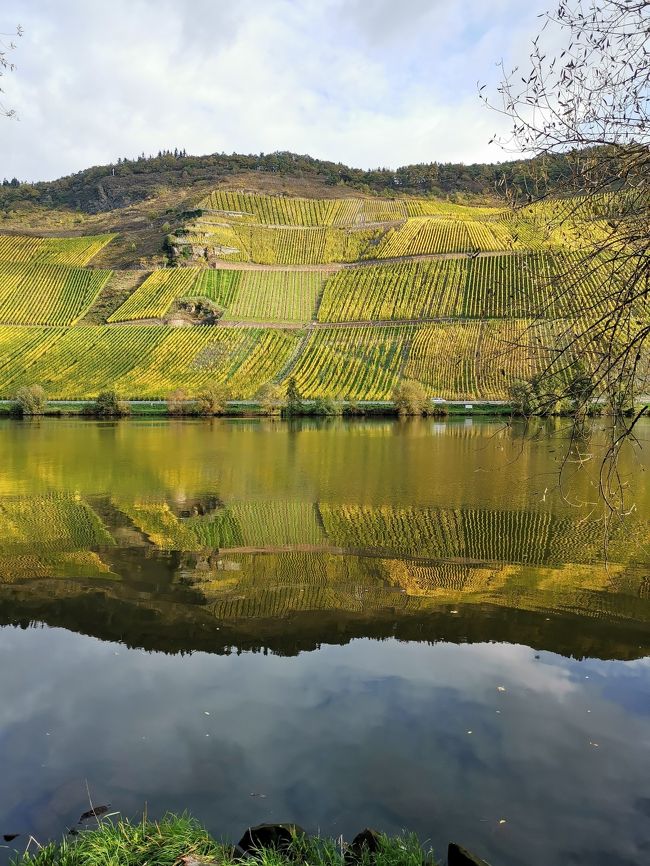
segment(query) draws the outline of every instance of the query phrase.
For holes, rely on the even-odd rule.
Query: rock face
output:
[[[450,843],[448,849],[447,866],[490,866],[485,861],[477,857],[461,846],[455,843]]]
[[[247,829],[237,845],[244,853],[253,853],[261,848],[275,848],[280,850],[288,847],[296,836],[306,836],[306,832],[299,825],[287,823],[288,824],[261,824]]]

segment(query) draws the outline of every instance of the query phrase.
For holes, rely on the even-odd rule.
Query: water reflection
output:
[[[407,824],[442,851],[449,838],[462,838],[496,864],[637,863],[650,839],[642,805],[648,795],[649,663],[577,662],[517,645],[459,645],[359,641],[293,657],[191,655],[187,657],[142,653],[65,632],[50,631],[1,633],[0,652],[13,663],[2,668],[3,696],[0,718],[5,754],[0,810],[5,826],[46,837],[75,821],[86,802],[86,778],[98,802],[110,802],[125,813],[137,813],[146,804],[151,814],[188,807],[216,833],[237,834],[245,823],[291,817],[314,831],[351,834],[367,823],[395,832]]]
[[[409,826],[441,850],[456,837],[497,864],[624,864],[642,861],[650,849],[648,830],[650,717],[649,491],[638,486],[635,510],[623,524],[612,525],[606,557],[592,474],[578,474],[572,489],[578,509],[555,490],[560,443],[547,431],[534,440],[495,423],[296,422],[75,422],[0,423],[0,696],[3,775],[0,790],[0,832],[33,832],[41,838],[56,835],[86,807],[85,779],[96,797],[128,813],[191,809],[216,833],[236,834],[249,821],[289,818],[328,833],[353,833],[366,823],[391,831]],[[624,475],[643,477],[644,452],[621,465]]]

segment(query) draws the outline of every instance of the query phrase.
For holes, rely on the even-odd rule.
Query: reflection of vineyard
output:
[[[110,524],[111,513],[120,517],[111,534],[91,505],[72,495],[27,498],[9,497],[0,500],[0,583],[25,584],[31,579],[121,577],[127,582],[131,576],[114,538],[146,545],[153,564],[164,560],[179,593],[191,590],[191,604],[201,603],[206,615],[221,621],[284,618],[297,613],[335,611],[367,615],[378,613],[400,616],[423,614],[443,605],[488,604],[520,610],[557,610],[588,617],[639,620],[650,618],[649,582],[638,564],[644,561],[649,526],[640,520],[610,538],[608,567],[597,563],[602,554],[602,525],[540,511],[343,505],[289,501],[244,501],[225,505],[215,496],[201,514],[186,509],[181,517],[167,502],[114,499],[99,511]],[[125,536],[123,520],[134,530]]]
[[[590,563],[603,557],[603,524],[599,521],[576,520],[544,511],[477,508],[442,508],[317,504],[281,500],[232,503],[202,517],[179,518],[166,502],[115,503],[154,544],[169,550],[198,551],[209,549],[272,551],[289,547],[318,548],[443,560],[461,560],[471,563],[507,563],[557,566],[566,563]],[[637,520],[613,530],[609,540],[608,558],[613,561],[643,561],[650,538],[650,528],[645,521]]]
[[[281,501],[245,501],[221,507],[203,516],[178,517],[166,503],[143,503],[129,507],[118,505],[150,540],[165,549],[189,551],[182,570],[184,578],[203,593],[214,616],[220,620],[285,617],[293,613],[311,611],[343,611],[366,614],[386,610],[407,615],[425,612],[434,605],[479,602],[533,610],[544,608],[635,618],[635,605],[641,593],[639,575],[622,580],[623,566],[610,564],[608,568],[589,566],[602,556],[602,523],[574,520],[542,511],[342,505]],[[611,561],[642,560],[649,534],[647,525],[640,522],[611,538],[608,554]]]
[[[3,553],[22,553],[36,548],[50,552],[63,552],[112,543],[112,538],[91,507],[76,497],[54,495],[47,497],[4,498],[0,500],[0,539]]]
[[[78,498],[63,496],[12,498],[0,499],[0,580],[7,582],[24,579],[56,576],[67,577],[81,577],[91,575],[106,575],[110,570],[91,548],[114,543],[113,539],[93,510]]]
[[[299,612],[336,611],[358,614],[389,612],[396,616],[423,614],[445,605],[494,605],[521,610],[566,611],[582,616],[646,621],[650,619],[650,603],[644,596],[644,578],[639,570],[625,571],[623,566],[597,567],[566,566],[560,569],[508,565],[489,567],[450,562],[415,561],[320,553],[288,554],[233,554],[218,564],[227,573],[210,572],[200,560],[195,570],[185,567],[184,574],[205,596],[211,611],[218,620],[262,619],[286,617]]]

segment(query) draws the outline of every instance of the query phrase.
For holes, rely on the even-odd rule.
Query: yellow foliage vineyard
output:
[[[324,280],[329,274],[325,271],[280,271],[184,268],[155,270],[107,320],[113,323],[165,317],[175,299],[184,298],[207,298],[223,309],[224,319],[236,321],[308,322],[314,317],[316,305]]]
[[[175,242],[204,248],[218,257],[233,261],[247,261],[265,264],[308,264],[355,261],[367,258],[379,259],[476,251],[504,251],[538,249],[550,244],[554,234],[542,225],[536,213],[527,218],[494,207],[473,207],[429,199],[382,199],[376,198],[312,199],[254,194],[229,190],[216,190],[200,203],[201,215],[193,220]]]
[[[105,246],[116,236],[111,234],[104,235],[60,238],[48,238],[12,235],[0,235],[0,261],[9,262],[19,262],[58,264],[72,266],[84,266]]]
[[[179,267],[154,271],[110,314],[107,326],[74,326],[86,312],[102,310],[111,296],[110,272],[82,267],[111,239],[110,235],[69,238],[0,236],[0,395],[11,398],[22,385],[41,384],[51,398],[88,398],[107,388],[131,398],[163,398],[180,387],[192,394],[205,385],[227,382],[235,398],[251,399],[265,383],[285,384],[292,375],[305,398],[388,400],[400,380],[421,381],[430,396],[464,400],[506,399],[511,382],[532,377],[570,340],[570,320],[593,322],[608,316],[607,261],[597,274],[583,266],[578,252],[556,235],[550,202],[515,213],[424,199],[304,199],[216,190],[201,205],[202,213],[177,241],[199,245],[199,261],[215,256],[233,262],[221,268]],[[181,298],[212,300],[224,325],[171,328],[159,323]],[[608,199],[592,214],[596,232],[612,203]],[[641,324],[648,319],[647,305],[636,312]],[[268,268],[245,267],[250,261],[276,266]],[[566,368],[576,359],[568,353],[562,362]],[[592,361],[599,347],[589,346]]]
[[[291,332],[250,328],[166,328],[153,325],[133,326],[94,326],[67,328],[0,328],[0,348],[9,347],[0,357],[0,394],[11,398],[21,386],[37,382],[43,386],[49,396],[67,399],[83,399],[95,397],[101,390],[114,389],[126,398],[165,398],[176,388],[185,388],[190,394],[209,384],[228,382],[235,397],[247,398],[253,396],[260,386],[278,374],[290,358],[299,338]]]
[[[34,324],[69,325],[81,317],[90,307],[111,276],[111,272],[50,264],[14,263],[0,262],[0,324]]]
[[[506,399],[508,384],[517,379],[530,379],[548,359],[540,356],[539,345],[549,345],[553,340],[552,325],[545,323],[534,324],[523,320],[486,320],[424,325],[417,329],[404,370],[404,377],[423,383],[429,392],[447,399]]]
[[[218,216],[244,222],[251,222],[272,226],[354,226],[404,220],[408,211],[406,202],[401,200],[350,198],[310,199],[276,195],[263,195],[227,190],[215,190],[198,205],[211,217]]]

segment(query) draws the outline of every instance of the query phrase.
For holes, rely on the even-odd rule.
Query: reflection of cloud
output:
[[[630,690],[648,689],[648,663],[579,663],[546,653],[538,660],[528,647],[499,645],[423,645],[363,640],[292,658],[247,654],[225,658],[200,654],[184,657],[134,651],[57,630],[5,630],[0,631],[0,687],[5,698],[0,707],[0,732],[5,756],[0,812],[13,825],[55,834],[84,805],[84,789],[75,800],[75,785],[87,777],[95,795],[126,811],[136,811],[147,801],[151,815],[167,809],[191,809],[216,832],[237,834],[248,821],[292,818],[321,831],[350,834],[369,823],[390,831],[409,825],[441,848],[448,838],[458,838],[505,866],[516,862],[525,845],[530,865],[562,861],[562,851],[629,851],[647,839],[639,829],[635,801],[646,788],[647,772],[643,748],[650,736],[648,720],[627,711],[593,683],[597,675]],[[594,680],[578,676],[589,669]]]
[[[18,71],[7,83],[7,100],[18,109],[21,121],[3,127],[3,171],[28,179],[51,177],[97,163],[177,145],[195,153],[290,150],[367,167],[429,161],[500,160],[505,156],[499,147],[486,145],[495,129],[504,124],[500,117],[483,109],[476,95],[476,79],[495,80],[498,59],[515,62],[538,27],[535,3],[531,9],[511,0],[488,4],[473,0],[452,3],[407,0],[398,7],[389,2],[290,3],[285,0],[246,0],[235,5],[207,2],[180,4],[169,0],[83,4],[78,0],[11,0],[3,6],[3,21],[20,21],[26,30],[17,53]]]

